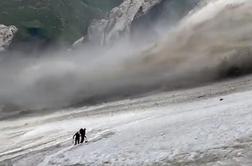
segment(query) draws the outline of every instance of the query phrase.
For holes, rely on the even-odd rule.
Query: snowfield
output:
[[[238,166],[252,166],[252,77],[248,76],[241,78],[222,82],[197,88],[152,94],[146,97],[107,103],[91,107],[84,107],[79,109],[58,111],[50,114],[28,116],[21,118],[0,121],[0,165],[33,166],[37,165],[41,166],[60,165],[74,166],[87,165],[166,165],[182,166],[187,165],[193,166],[195,165]],[[73,146],[71,138],[75,131],[82,127],[86,127],[89,143]]]

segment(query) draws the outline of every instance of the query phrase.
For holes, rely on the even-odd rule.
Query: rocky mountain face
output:
[[[161,2],[163,0],[124,0],[122,4],[117,7],[113,8],[108,17],[108,18],[97,20],[92,21],[88,29],[88,33],[87,36],[89,40],[90,41],[95,44],[100,45],[105,45],[113,41],[115,41],[124,34],[129,32],[132,22],[138,17],[145,14],[154,6]]]
[[[170,29],[174,27],[180,20],[190,12],[197,6],[201,6],[203,1],[201,0],[162,0],[161,2],[151,8],[147,13],[138,17],[132,22],[131,29],[131,37],[134,41],[139,42],[144,38],[145,40],[154,41],[159,38],[161,37],[161,39],[165,33]]]
[[[93,20],[90,25],[88,31],[87,38],[94,44],[99,45],[103,45],[112,44],[120,38],[124,36],[129,36],[135,38],[134,41],[145,38],[146,41],[148,37],[151,38],[156,38],[153,36],[158,36],[158,31],[162,30],[162,28],[168,29],[171,25],[177,22],[197,5],[202,0],[138,0],[124,0],[120,5],[112,9],[108,17],[97,20],[98,19]],[[138,41],[143,43],[143,40]],[[128,33],[130,35],[124,35]]]
[[[123,0],[0,0],[0,24],[9,25],[15,25],[19,30],[16,37],[18,41],[27,42],[33,42],[39,40],[45,42],[51,42],[60,41],[72,43],[76,40],[81,36],[86,33],[88,27],[92,19],[97,18],[101,18],[105,16],[114,7],[119,5]]]
[[[0,24],[9,25],[15,25],[19,30],[15,37],[14,46],[15,48],[19,47],[17,43],[22,43],[20,47],[23,48],[27,46],[28,50],[38,46],[51,45],[51,43],[63,43],[68,45],[73,44],[73,46],[80,46],[82,42],[89,41],[91,44],[103,46],[118,40],[120,38],[126,34],[132,34],[137,38],[141,38],[141,34],[155,34],[153,29],[157,29],[154,26],[161,24],[178,20],[189,11],[188,6],[195,6],[195,4],[202,0],[119,0],[2,0],[0,3]]]

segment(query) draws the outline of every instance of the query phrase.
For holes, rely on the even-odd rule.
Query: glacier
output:
[[[0,162],[21,166],[40,165],[40,166],[57,165],[189,165],[193,166],[198,165],[225,165],[247,166],[251,165],[251,147],[252,124],[251,120],[252,116],[250,99],[252,96],[252,76],[247,76],[242,78],[231,80],[186,90],[179,90],[171,92],[165,92],[135,99],[106,103],[99,105],[70,110],[62,110],[56,113],[20,118],[14,121],[8,120],[1,121],[0,152]],[[78,130],[81,126],[88,129],[87,135],[89,143],[73,146],[71,139],[74,130]]]

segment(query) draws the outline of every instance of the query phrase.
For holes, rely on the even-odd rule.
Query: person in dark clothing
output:
[[[76,132],[73,137],[74,143],[74,145],[76,145],[80,143],[80,133],[78,132]]]
[[[83,143],[86,137],[87,140],[86,133],[86,128],[83,129],[82,127],[79,132],[81,137],[81,139],[80,143]]]

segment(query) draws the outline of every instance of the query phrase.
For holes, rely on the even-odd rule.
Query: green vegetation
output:
[[[71,43],[77,39],[81,36],[86,33],[88,25],[92,19],[97,18],[103,17],[114,7],[120,4],[123,0],[0,0],[0,24],[10,25],[14,25],[18,27],[19,31],[17,35],[17,40],[22,41],[27,41],[32,40],[33,36],[55,42],[58,41],[62,41]]]

